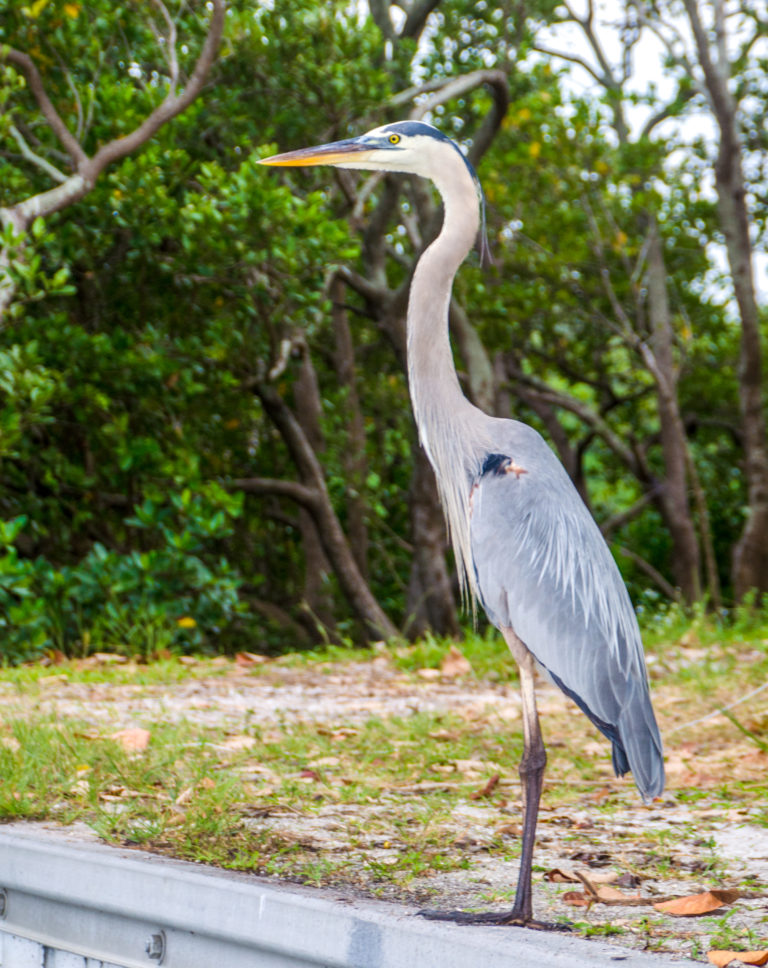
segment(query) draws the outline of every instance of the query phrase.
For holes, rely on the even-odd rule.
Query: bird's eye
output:
[[[394,145],[399,143],[401,139],[399,134],[394,134],[394,133],[389,136],[389,142]]]

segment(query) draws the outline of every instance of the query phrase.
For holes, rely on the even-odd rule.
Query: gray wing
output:
[[[600,532],[559,461],[536,431],[514,421],[499,422],[499,452],[487,456],[472,487],[470,528],[473,562],[481,602],[494,625],[511,627],[563,691],[570,696],[613,743],[613,763],[618,774],[631,770],[641,794],[648,799],[660,794],[664,781],[661,741],[650,700],[643,651],[637,622],[624,582]]]

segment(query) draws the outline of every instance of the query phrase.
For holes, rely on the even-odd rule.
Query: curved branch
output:
[[[648,118],[641,131],[640,136],[641,139],[649,137],[654,128],[663,121],[671,117],[699,92],[693,87],[689,89],[679,92],[677,97]]]
[[[619,512],[602,522],[599,527],[601,532],[606,539],[610,536],[612,532],[621,528],[626,524],[640,516],[647,506],[656,499],[659,488],[655,487],[645,492],[633,505],[621,512]]]
[[[66,125],[46,93],[41,76],[34,62],[28,54],[10,47],[0,46],[0,58],[5,60],[19,68],[25,76],[28,85],[50,127],[68,154],[76,171],[88,161],[88,157],[82,147]]]
[[[497,134],[506,115],[509,104],[509,89],[507,75],[502,71],[489,71],[484,83],[490,88],[493,98],[493,104],[473,138],[468,154],[470,160],[475,167],[489,148]]]
[[[265,411],[279,432],[302,479],[301,490],[296,487],[296,482],[284,482],[282,486],[284,495],[300,497],[311,493],[312,499],[307,508],[311,515],[322,547],[337,576],[340,588],[359,618],[373,635],[393,639],[398,631],[374,597],[357,564],[328,493],[324,473],[316,454],[294,414],[273,387],[263,383],[256,383],[253,387]],[[274,494],[276,482],[270,482]]]
[[[428,18],[431,13],[439,4],[440,0],[413,0],[409,7],[405,22],[400,33],[400,37],[405,37],[417,39],[421,34]]]
[[[109,164],[130,154],[142,145],[165,124],[174,118],[188,107],[201,91],[209,71],[216,57],[224,26],[226,9],[225,0],[211,0],[213,8],[208,33],[192,74],[180,94],[169,94],[157,108],[132,132],[101,147],[90,162],[91,174],[94,179]]]
[[[75,172],[54,188],[34,195],[17,204],[0,210],[3,223],[10,223],[22,233],[36,217],[49,215],[81,199],[92,189],[97,178],[108,165],[141,147],[157,130],[180,113],[196,98],[215,59],[224,26],[226,7],[225,0],[210,0],[213,8],[207,36],[191,77],[179,95],[169,94],[157,108],[135,129],[127,135],[111,141],[99,148],[93,158],[88,156],[68,129],[45,92],[40,75],[29,55],[11,48],[0,47],[0,56],[20,67],[24,72],[30,87],[47,121],[73,161]]]
[[[319,496],[315,490],[296,481],[256,477],[233,479],[227,483],[228,489],[261,496],[270,495],[287,498],[308,509],[314,506]]]
[[[386,40],[394,41],[396,36],[389,14],[389,3],[384,0],[369,0],[368,6],[374,22],[379,29]]]
[[[624,443],[603,418],[586,404],[576,398],[552,389],[536,378],[524,373],[520,367],[508,361],[507,366],[511,376],[526,385],[529,393],[535,393],[539,400],[545,403],[572,413],[602,439],[609,448],[614,452],[639,480],[646,481],[652,479],[647,467],[635,451]]]
[[[507,82],[507,76],[504,71],[497,69],[480,69],[442,83],[435,93],[413,108],[410,114],[411,119],[418,120],[438,106],[454,98],[459,97],[484,84],[488,84],[495,91],[495,96],[508,99]]]
[[[392,297],[392,291],[385,286],[381,286],[356,272],[348,266],[342,265],[337,268],[337,276],[356,293],[365,299],[379,306],[384,306]]]
[[[19,130],[13,123],[9,127],[10,133],[16,142],[23,157],[39,168],[51,177],[55,181],[62,183],[67,180],[67,176],[44,158],[34,152],[28,144]]]
[[[681,597],[678,590],[667,581],[661,573],[642,557],[624,546],[618,548],[619,553],[633,562],[639,570],[652,580],[667,597],[674,601],[680,601]]]
[[[562,60],[575,64],[587,72],[596,81],[601,85],[606,86],[604,77],[584,59],[580,56],[534,44],[532,49],[550,58]]]

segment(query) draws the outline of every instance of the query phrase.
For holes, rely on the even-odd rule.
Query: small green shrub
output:
[[[32,659],[49,649],[57,649],[69,656],[107,649],[133,655],[149,655],[161,649],[204,650],[245,610],[238,596],[239,576],[226,559],[213,552],[216,540],[231,534],[231,522],[240,512],[240,501],[213,484],[194,492],[188,488],[164,497],[147,498],[125,525],[144,531],[145,550],[123,553],[95,543],[86,556],[74,565],[58,565],[41,557],[33,561],[21,558],[13,542],[28,522],[22,517],[0,524],[0,656],[6,664]]]

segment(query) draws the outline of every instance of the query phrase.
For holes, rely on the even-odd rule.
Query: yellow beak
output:
[[[371,145],[363,143],[356,139],[349,139],[323,145],[280,154],[260,160],[260,164],[275,166],[294,166],[330,165],[350,160],[364,160],[373,150]]]

